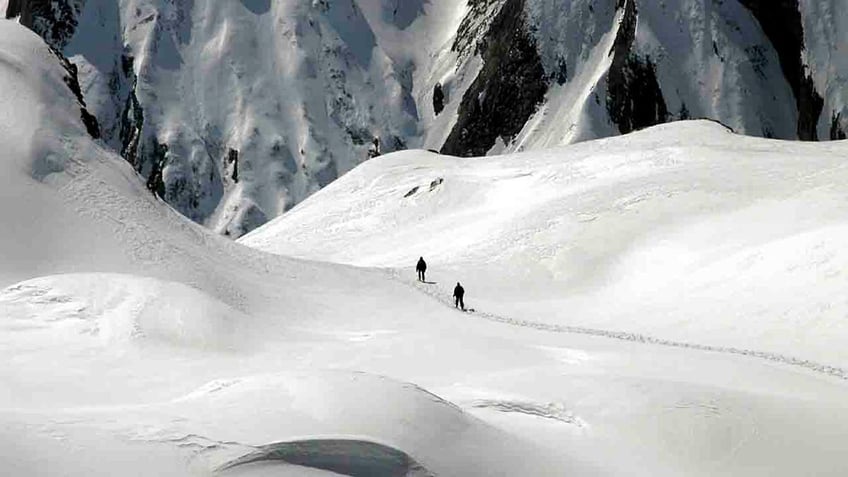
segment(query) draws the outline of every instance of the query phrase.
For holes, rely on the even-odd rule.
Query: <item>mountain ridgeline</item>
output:
[[[848,13],[837,0],[806,2],[795,0],[469,0],[459,4],[456,0],[241,0],[223,3],[203,0],[9,0],[6,15],[30,28],[67,61],[68,83],[80,100],[81,119],[89,130],[133,165],[151,191],[191,219],[234,239],[276,217],[371,156],[408,148],[426,148],[457,156],[477,156],[563,145],[626,133],[669,121],[702,118],[713,119],[742,134],[793,140],[845,139],[848,119],[848,60],[839,50],[839,40],[848,36]]]

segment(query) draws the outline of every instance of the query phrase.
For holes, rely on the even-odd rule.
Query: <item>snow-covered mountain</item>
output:
[[[28,25],[76,65],[84,100],[100,124],[103,138],[141,173],[150,188],[185,216],[235,238],[285,211],[374,154],[409,148],[426,148],[462,156],[529,150],[616,135],[667,121],[691,118],[716,119],[741,134],[789,139],[832,139],[846,136],[848,60],[841,52],[848,29],[848,15],[836,0],[682,0],[660,1],[634,0],[238,0],[10,0],[6,15]]]
[[[846,475],[845,439],[848,435],[845,273],[846,143],[802,144],[739,137],[710,122],[687,122],[545,152],[472,159],[440,157],[422,151],[398,152],[367,163],[303,202],[283,218],[252,233],[238,244],[190,221],[153,197],[128,162],[98,140],[77,93],[72,69],[36,35],[14,22],[0,22],[0,319],[0,463],[6,474],[30,476],[521,476],[747,476]],[[448,302],[454,281],[464,282],[472,312],[464,313]],[[415,282],[412,266],[421,252],[429,260],[428,283]],[[325,263],[275,255],[258,248],[322,259]],[[396,269],[355,267],[333,262],[394,265]]]
[[[125,160],[92,140],[80,118],[80,103],[66,83],[68,73],[60,59],[31,32],[11,22],[0,22],[0,140],[6,145],[0,153],[0,224],[0,382],[0,464],[13,475],[156,475],[169,476],[256,475],[258,465],[279,475],[365,475],[554,475],[557,458],[547,459],[535,444],[490,425],[420,387],[388,377],[389,368],[373,374],[364,368],[343,370],[327,361],[300,367],[315,358],[350,363],[351,349],[334,345],[371,340],[367,328],[380,327],[399,318],[392,308],[370,309],[356,325],[347,312],[403,296],[418,309],[415,318],[444,316],[445,309],[383,273],[277,257],[241,246],[197,226],[153,198]],[[436,339],[441,332],[420,329],[395,342],[399,348]],[[509,459],[513,451],[528,459]],[[361,283],[373,285],[363,294]]]

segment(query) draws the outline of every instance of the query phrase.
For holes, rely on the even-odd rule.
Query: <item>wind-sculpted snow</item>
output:
[[[57,322],[65,322],[61,332],[90,338],[89,347],[116,347],[135,341],[158,341],[184,347],[226,351],[245,347],[250,332],[236,324],[250,321],[246,315],[186,285],[133,276],[89,274],[43,277],[14,285],[0,292],[0,314],[11,318],[1,325],[0,329],[12,330],[33,328],[50,332]]]

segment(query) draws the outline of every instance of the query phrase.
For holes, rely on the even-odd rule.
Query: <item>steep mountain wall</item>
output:
[[[82,0],[50,2],[17,0],[9,5],[7,16],[16,16],[77,65],[84,97],[102,125],[104,140],[132,163],[154,192],[183,214],[228,235],[238,236],[274,217],[375,153],[406,147],[406,141],[416,135],[416,111],[409,92],[408,65],[397,65],[379,48],[372,30],[354,1],[244,0],[229,2],[190,0]]]
[[[551,146],[627,132],[668,121],[693,118],[712,118],[739,132],[757,136],[807,140],[837,139],[845,135],[846,103],[843,99],[848,68],[838,51],[847,29],[848,13],[840,12],[834,3],[799,0],[781,0],[777,2],[690,0],[659,2],[643,0],[525,0],[523,15],[514,15],[512,24],[489,22],[476,45],[484,66],[469,90],[493,104],[495,87],[479,87],[491,74],[485,67],[491,63],[486,38],[504,38],[529,33],[544,69],[542,85],[544,100],[535,103],[533,113],[519,133],[504,134],[489,153]],[[478,140],[484,136],[468,125],[479,109],[465,107],[458,112],[451,138],[469,134]],[[479,150],[457,150],[449,140],[444,151],[460,154],[476,154]],[[523,104],[509,99],[512,114],[525,108]],[[507,51],[498,61],[505,63],[518,57]],[[470,7],[468,17],[480,14]],[[468,97],[462,96],[463,105],[469,104]],[[473,61],[460,56],[460,63]]]
[[[543,102],[547,86],[544,69],[536,47],[535,40],[526,27],[525,0],[507,0],[496,7],[496,12],[487,26],[488,32],[477,42],[476,53],[482,57],[484,65],[473,84],[463,94],[456,122],[441,151],[446,154],[465,156],[482,156],[492,149],[498,139],[509,143],[521,129],[538,106]],[[473,27],[461,28],[453,49],[460,54],[467,56],[470,45],[464,44],[468,36],[476,36]],[[489,5],[499,2],[483,2],[479,15],[486,15]],[[476,18],[473,9],[466,21]]]

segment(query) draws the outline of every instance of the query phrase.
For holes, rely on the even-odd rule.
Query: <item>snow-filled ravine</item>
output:
[[[462,160],[413,151],[372,160],[238,244],[193,224],[154,198],[125,161],[89,138],[80,119],[80,105],[64,82],[67,72],[35,35],[16,24],[0,22],[0,333],[0,462],[4,475],[143,476],[349,476],[845,475],[848,383],[843,373],[844,257],[838,247],[844,225],[844,143],[816,146],[741,138],[709,123],[681,123],[615,139],[528,155]],[[465,285],[470,313],[454,310],[449,294],[457,279]],[[413,267],[420,254],[429,261],[428,283],[416,283]]]

